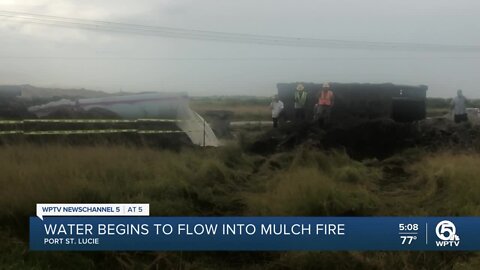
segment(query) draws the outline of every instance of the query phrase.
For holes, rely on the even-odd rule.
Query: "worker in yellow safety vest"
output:
[[[305,114],[305,106],[307,97],[307,93],[308,92],[304,91],[304,85],[300,83],[300,84],[297,85],[295,94],[294,99],[295,119],[298,120],[305,120],[306,115]]]
[[[330,119],[331,111],[334,105],[335,98],[334,94],[331,90],[330,85],[329,83],[324,83],[322,89],[318,95],[317,97],[318,99],[317,105],[316,103],[315,108],[315,117],[313,117],[321,123],[319,124],[325,124],[329,123]]]

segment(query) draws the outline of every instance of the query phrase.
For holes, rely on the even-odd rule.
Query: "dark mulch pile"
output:
[[[430,119],[415,123],[399,123],[389,119],[362,120],[352,125],[333,125],[326,127],[321,127],[315,123],[290,123],[278,129],[271,130],[258,138],[248,147],[249,151],[259,154],[266,155],[281,151],[288,151],[299,145],[304,144],[323,149],[339,148],[344,150],[353,158],[359,159],[372,157],[383,159],[409,147],[424,147],[428,149],[436,149],[444,147],[449,147],[465,149],[480,149],[480,126],[473,126],[468,123],[462,124],[455,124],[446,119]]]

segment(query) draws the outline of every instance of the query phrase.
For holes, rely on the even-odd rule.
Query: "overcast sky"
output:
[[[79,87],[109,91],[185,91],[192,95],[270,95],[275,92],[276,83],[297,81],[314,82],[332,81],[339,82],[391,82],[401,84],[425,84],[429,86],[429,96],[452,96],[459,87],[470,97],[480,98],[480,52],[391,51],[273,46],[269,45],[231,43],[171,38],[48,26],[25,23],[17,19],[0,17],[0,84],[30,84],[38,86]],[[84,19],[201,30],[279,36],[378,42],[397,42],[480,46],[480,1],[474,0],[246,0],[31,0],[0,0],[0,10],[13,11]]]

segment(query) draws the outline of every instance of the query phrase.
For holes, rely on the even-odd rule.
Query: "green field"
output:
[[[190,101],[190,107],[201,115],[205,114],[205,112],[215,110],[223,110],[233,112],[233,116],[232,120],[237,121],[254,121],[271,120],[271,115],[269,105],[271,101],[271,98],[265,97],[236,97],[221,96],[217,97],[202,97],[192,98]]]

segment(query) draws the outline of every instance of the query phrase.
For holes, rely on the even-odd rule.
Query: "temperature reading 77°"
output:
[[[402,245],[410,245],[413,241],[417,239],[417,236],[412,236],[414,235],[410,236],[403,235],[399,237],[402,239]]]
[[[418,231],[419,229],[419,225],[417,224],[399,224],[399,233],[402,245],[410,245],[415,240],[417,240]]]

